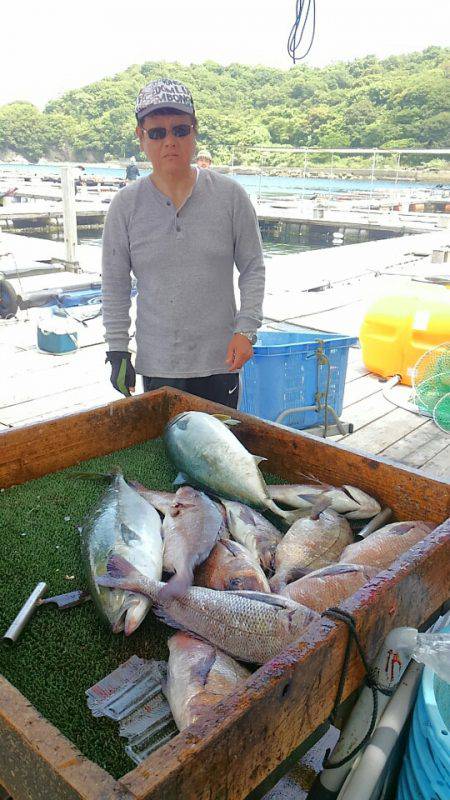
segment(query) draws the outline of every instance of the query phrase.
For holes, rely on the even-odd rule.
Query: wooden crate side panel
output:
[[[10,683],[0,676],[0,781],[16,800],[111,800],[133,800],[133,796],[100,767],[87,759],[52,725],[40,715],[37,711]]]
[[[202,400],[193,396],[167,390],[170,404],[170,417],[184,410],[226,411],[242,421],[242,425],[232,429],[251,453],[268,457],[267,461],[261,464],[262,469],[279,475],[293,483],[306,482],[314,477],[331,484],[349,484],[354,485],[376,496],[383,505],[391,507],[399,519],[422,519],[438,525],[450,515],[450,487],[447,481],[434,480],[415,469],[403,467],[378,457],[351,451],[339,444],[323,440],[306,433],[298,432],[260,420]]]
[[[0,486],[6,487],[27,481],[70,466],[79,461],[113,452],[161,435],[167,418],[167,396],[165,390],[158,390],[149,395],[145,394],[135,398],[127,398],[93,410],[5,432],[0,433]]]
[[[342,623],[335,623],[326,619],[307,628],[301,641],[258,670],[246,688],[219,704],[208,720],[190,727],[120,780],[140,800],[241,800],[324,721],[331,712],[338,685],[347,633]],[[373,659],[383,639],[392,628],[403,625],[419,626],[447,599],[450,583],[450,519],[426,539],[341,606],[355,616],[358,631],[369,658]],[[363,677],[362,665],[353,651],[343,695],[344,700],[359,686]]]

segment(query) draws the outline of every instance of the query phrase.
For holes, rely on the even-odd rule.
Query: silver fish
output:
[[[192,632],[239,660],[261,664],[274,657],[293,642],[299,639],[307,626],[320,618],[317,613],[286,598],[255,592],[248,593],[220,591],[193,586],[182,597],[174,598],[153,607],[154,612],[171,626]],[[113,555],[108,562],[108,575],[98,578],[99,585],[124,589],[143,594],[157,604],[163,583],[147,578],[124,559]]]
[[[206,715],[211,708],[232,692],[248,678],[251,673],[231,657],[207,642],[201,640],[189,633],[178,632],[168,640],[169,653],[167,676],[164,691],[168,700],[177,726],[180,731]]]
[[[275,556],[275,574],[270,581],[271,590],[278,593],[290,582],[304,575],[309,572],[329,565],[337,561],[345,547],[353,541],[353,535],[348,521],[329,508],[325,509],[319,513],[314,513],[309,517],[298,520],[287,532],[278,546]]]
[[[283,518],[291,525],[299,516],[299,512],[281,510],[269,496],[268,490],[257,464],[264,458],[251,455],[223,422],[211,415],[201,412],[190,411],[179,414],[168,423],[164,433],[164,439],[170,459],[179,470],[192,478],[194,482],[208,488],[218,495],[241,501],[257,508],[269,510]]]
[[[82,529],[82,557],[85,567],[89,591],[101,617],[111,628],[114,634],[124,630],[126,635],[130,635],[140,624],[146,615],[152,602],[147,598],[119,589],[108,591],[97,584],[96,579],[106,573],[108,559],[112,554],[123,556],[150,579],[160,580],[162,574],[163,548],[161,533],[161,522],[158,512],[133,489],[126,482],[121,474],[117,471],[98,505]]]
[[[387,568],[394,560],[428,535],[433,527],[422,521],[406,521],[389,524],[371,534],[366,538],[348,546],[342,553],[340,558],[342,562],[366,565],[375,567],[379,570]]]
[[[263,515],[246,505],[238,502],[222,499],[222,503],[226,510],[228,527],[232,537],[249,551],[255,560],[259,561],[264,569],[271,570],[273,566],[273,561],[277,546],[282,539],[282,535],[273,524],[268,521]]]
[[[217,541],[223,524],[223,518],[217,507],[207,495],[188,486],[182,486],[175,494],[174,499],[165,516],[162,529],[164,542],[164,571],[176,573],[162,589],[160,601],[166,600],[170,597],[181,597],[192,583],[194,569],[207,558]]]
[[[338,513],[344,515],[350,519],[368,519],[379,513],[381,509],[380,504],[372,497],[356,487],[349,485],[337,487],[321,483],[314,484],[276,485],[269,485],[268,490],[271,497],[277,502],[299,509],[305,509],[305,516],[318,499],[323,497],[330,501],[330,507]]]

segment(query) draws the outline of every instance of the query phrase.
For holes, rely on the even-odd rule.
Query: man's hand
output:
[[[126,396],[128,396],[135,391],[135,380],[136,376],[134,368],[131,361],[131,353],[124,351],[109,351],[106,355],[106,362],[110,362],[111,366],[111,375],[110,379],[112,384],[115,389]]]
[[[241,368],[253,355],[253,349],[252,345],[247,337],[240,334],[234,334],[228,346],[226,357],[226,363],[229,367],[229,372],[235,371]]]

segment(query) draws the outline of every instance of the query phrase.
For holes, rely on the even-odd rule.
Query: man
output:
[[[126,168],[126,179],[129,181],[133,181],[137,179],[140,175],[139,169],[136,164],[136,160],[134,156],[132,156],[129,163]]]
[[[212,166],[212,158],[211,154],[208,150],[204,149],[198,152],[196,162],[198,167],[208,169]]]
[[[238,399],[239,370],[252,355],[257,329],[261,325],[264,288],[264,267],[260,234],[256,214],[244,189],[230,178],[191,165],[195,154],[197,122],[192,96],[183,84],[167,78],[151,82],[140,91],[136,104],[137,134],[141,149],[153,166],[152,175],[134,181],[116,195],[109,208],[104,230],[102,287],[103,317],[113,386],[126,396],[135,389],[135,373],[129,351],[131,273],[135,275],[137,288],[136,352],[136,371],[142,375],[145,391],[168,385],[236,408]],[[233,264],[239,270],[240,310],[236,310],[233,283]]]

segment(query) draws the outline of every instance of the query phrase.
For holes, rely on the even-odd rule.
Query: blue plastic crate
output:
[[[243,368],[243,390],[239,409],[267,420],[275,421],[280,414],[289,408],[314,405],[317,392],[326,392],[328,370],[325,365],[318,365],[316,354],[319,346],[319,341],[323,343],[323,350],[330,363],[330,376],[328,403],[340,415],[342,411],[349,348],[358,342],[357,338],[322,332],[260,332],[254,350],[254,356]],[[323,412],[308,411],[294,413],[285,417],[282,423],[299,430],[323,423]]]

